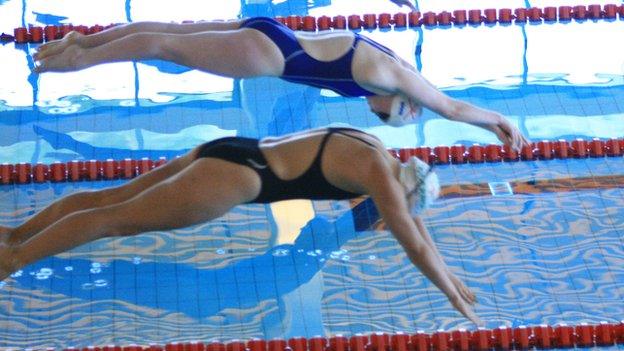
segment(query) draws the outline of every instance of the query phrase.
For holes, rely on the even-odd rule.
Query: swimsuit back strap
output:
[[[367,37],[356,33],[356,41],[360,39],[364,41],[387,55],[394,58],[395,56],[395,52],[383,45]],[[354,48],[355,46],[355,42],[354,42]]]
[[[348,131],[352,132],[365,133],[359,130],[351,128],[337,127],[330,127],[327,132],[323,137],[321,141],[318,149],[317,154],[311,165],[310,170],[315,168],[322,173],[321,168],[321,160],[327,143],[332,134],[338,134],[355,139],[364,143],[376,149],[376,146],[368,141],[364,139],[348,133],[346,132]]]

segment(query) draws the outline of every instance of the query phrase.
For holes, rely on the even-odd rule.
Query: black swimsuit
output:
[[[329,183],[321,170],[321,159],[326,144],[330,136],[335,133],[354,138],[374,147],[371,143],[361,138],[345,133],[348,131],[363,132],[356,129],[346,128],[328,128],[327,132],[322,139],[316,156],[308,169],[300,176],[291,180],[280,179],[269,167],[266,159],[260,149],[258,139],[239,137],[228,137],[215,140],[204,144],[200,147],[197,158],[210,157],[224,160],[249,167],[257,173],[261,179],[261,190],[259,195],[249,203],[269,203],[282,200],[295,199],[326,200],[339,200],[355,198],[362,195],[343,190]]]

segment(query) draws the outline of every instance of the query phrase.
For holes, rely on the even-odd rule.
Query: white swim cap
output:
[[[430,171],[430,166],[413,155],[407,162],[401,164],[400,175],[399,180],[405,189],[407,195],[409,193],[408,200],[409,209],[412,215],[417,215],[432,204],[439,196],[440,192],[439,180],[436,174]]]
[[[389,116],[385,121],[388,124],[395,127],[398,127],[406,125],[412,122],[414,118],[419,116],[422,112],[422,108],[418,105],[419,109],[415,115],[412,111],[412,105],[408,99],[400,95],[395,95],[392,100]]]

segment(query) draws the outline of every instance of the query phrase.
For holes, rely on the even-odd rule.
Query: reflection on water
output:
[[[33,75],[31,55],[37,45],[9,45],[0,46],[0,58],[12,70],[12,78],[0,84],[0,124],[4,125],[0,139],[0,162],[64,162],[63,143],[36,144],[41,136],[36,131],[100,133],[141,128],[156,133],[176,133],[193,125],[208,125],[223,129],[237,130],[239,135],[258,137],[281,134],[332,123],[346,123],[373,132],[391,147],[426,145],[486,143],[498,142],[491,134],[478,128],[459,126],[426,111],[418,125],[401,129],[387,128],[370,112],[363,99],[355,98],[346,99],[326,92],[269,78],[239,80],[215,76],[165,62],[151,61],[108,64],[73,73]],[[425,77],[452,96],[494,109],[506,115],[534,140],[585,137],[612,137],[622,135],[622,107],[618,102],[624,99],[624,63],[620,46],[614,45],[624,32],[622,21],[587,21],[582,23],[498,26],[469,26],[462,28],[411,29],[399,31],[367,31],[363,33],[392,48],[408,62],[419,68]],[[359,8],[350,0],[321,1],[247,2],[230,1],[219,11],[192,11],[197,6],[155,7],[139,0],[111,4],[111,9],[98,14],[102,19],[112,22],[154,20],[209,19],[256,15],[270,16],[292,14],[330,15]],[[89,23],[97,21],[83,14],[82,3],[70,9],[51,4],[31,4],[24,13],[14,3],[2,5],[7,18],[24,16],[23,21],[34,24]],[[367,11],[397,11],[396,7],[385,0],[370,0]],[[100,154],[82,150],[72,154],[71,158],[90,158]],[[439,4],[421,3],[420,9],[438,11]],[[180,148],[169,150],[157,149],[164,157],[180,153]],[[591,49],[579,50],[577,42],[592,42]],[[42,155],[38,147],[54,149]],[[216,133],[205,137],[210,140],[220,136]],[[460,65],[458,52],[471,52],[462,56]],[[447,3],[448,8],[461,4]]]

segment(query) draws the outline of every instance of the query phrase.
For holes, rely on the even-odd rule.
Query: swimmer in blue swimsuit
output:
[[[440,193],[438,178],[428,165],[414,157],[404,163],[391,156],[376,137],[358,130],[347,128],[330,128],[313,130],[260,140],[236,137],[223,138],[200,145],[188,153],[118,187],[89,192],[79,192],[60,199],[15,228],[0,227],[0,282],[16,270],[38,260],[105,237],[137,235],[149,231],[171,230],[201,223],[221,217],[234,207],[246,203],[267,203],[290,199],[350,199],[367,195],[372,199],[383,219],[416,267],[446,295],[456,309],[473,322],[481,324],[472,307],[476,296],[448,269],[419,215]]]
[[[51,71],[71,71],[109,62],[154,59],[166,60],[222,76],[241,78],[264,76],[278,77],[290,81],[331,90],[348,97],[366,97],[372,111],[388,124],[399,126],[414,121],[425,107],[450,120],[465,122],[484,128],[496,134],[501,141],[517,150],[528,143],[522,133],[501,114],[454,99],[439,91],[412,66],[386,47],[362,35],[348,31],[333,31],[325,33],[296,33],[272,18],[256,17],[243,20],[203,22],[181,24],[152,22],[139,22],[116,26],[102,32],[86,36],[73,31],[63,39],[41,45],[34,57],[37,64],[35,71],[40,73]]]

